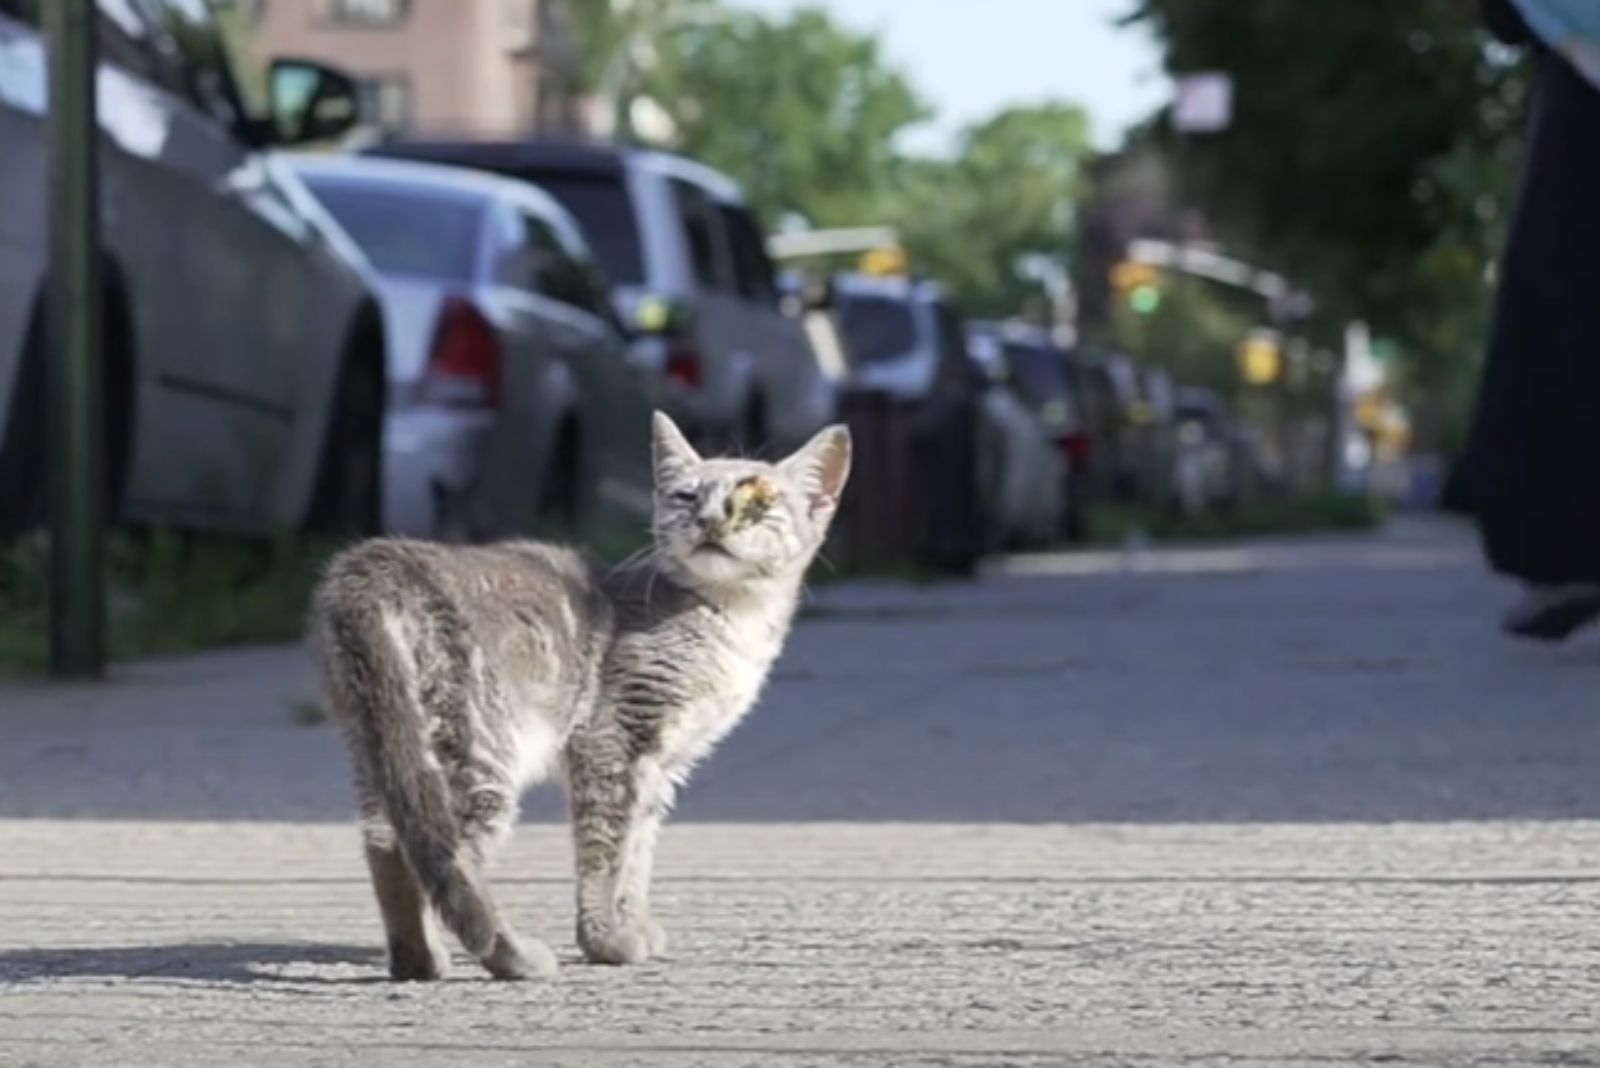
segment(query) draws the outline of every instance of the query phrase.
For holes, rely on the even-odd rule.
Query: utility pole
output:
[[[47,358],[51,559],[50,612],[50,660],[52,673],[59,677],[98,677],[104,667],[104,631],[102,390],[100,350],[101,274],[98,251],[96,72],[96,0],[53,0],[44,6],[49,53],[50,266],[47,287]]]

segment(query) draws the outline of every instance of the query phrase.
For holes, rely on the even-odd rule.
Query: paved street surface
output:
[[[128,668],[106,687],[0,686],[0,1065],[512,1064],[655,1065],[885,1064],[1026,1065],[1600,1064],[1600,638],[1549,651],[1500,641],[1492,624],[1509,591],[1482,576],[1470,543],[1446,527],[1402,525],[1378,538],[1152,553],[1033,558],[969,586],[828,588],[816,597],[764,704],[695,782],[664,842],[657,911],[674,939],[667,958],[632,971],[583,966],[573,949],[570,859],[557,797],[538,795],[501,871],[502,897],[524,931],[550,940],[567,964],[553,983],[493,985],[463,960],[448,983],[396,986],[383,980],[377,923],[349,820],[342,756],[329,729],[300,723],[310,679],[295,650],[252,651]]]

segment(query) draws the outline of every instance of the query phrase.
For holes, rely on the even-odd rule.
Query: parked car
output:
[[[1237,463],[1242,456],[1241,442],[1223,401],[1211,390],[1194,387],[1177,389],[1175,400],[1176,440],[1174,452],[1173,486],[1175,504],[1181,513],[1191,517],[1231,506],[1239,496]]]
[[[1043,449],[1035,422],[1019,403],[1007,403],[1003,390],[970,355],[964,323],[937,285],[917,280],[845,275],[836,278],[832,291],[834,313],[850,367],[850,389],[884,394],[919,406],[922,494],[929,503],[929,557],[954,570],[966,570],[991,548],[1042,536],[1054,517],[1054,497],[1041,506],[1029,493],[1050,493],[1058,485],[1051,475],[1041,476],[1027,466]]]
[[[1016,464],[1026,470],[1017,477],[1017,492],[1029,500],[1034,511],[1050,507],[1046,540],[1062,537],[1077,540],[1086,535],[1091,444],[1069,352],[1057,345],[1047,329],[1023,323],[974,323],[969,329],[974,355],[997,370],[1004,394],[1028,414],[1027,432],[1011,434],[1012,448],[1031,458]],[[1052,479],[1059,487],[1042,493],[1039,487],[1041,480]]]
[[[1140,368],[1139,377],[1142,416],[1140,442],[1142,451],[1140,483],[1143,501],[1150,506],[1170,511],[1177,507],[1176,490],[1172,477],[1177,457],[1177,387],[1170,373],[1162,367],[1146,366]]]
[[[768,447],[777,453],[799,445],[833,416],[835,393],[810,347],[801,321],[784,313],[762,232],[734,184],[720,173],[678,156],[654,151],[545,141],[394,141],[369,148],[368,154],[454,164],[534,182],[576,216],[615,288],[616,307],[626,324],[643,335],[665,385],[665,403],[697,442],[714,446]]]
[[[1143,490],[1143,441],[1150,416],[1144,402],[1138,368],[1129,357],[1121,353],[1082,348],[1075,353],[1074,372],[1079,384],[1090,441],[1089,473],[1093,498],[1128,502],[1139,498]]]
[[[109,518],[244,532],[300,526],[362,534],[378,528],[386,346],[382,318],[356,252],[269,150],[275,146],[333,138],[356,121],[356,86],[336,70],[300,61],[276,61],[270,71],[271,112],[259,116],[246,104],[218,26],[207,5],[186,0],[99,4],[101,60],[98,75],[101,144],[104,497]],[[46,55],[35,2],[0,0],[0,339],[0,526],[13,534],[42,522],[48,472],[44,288],[47,264]]]
[[[547,195],[527,183],[442,165],[340,156],[302,156],[292,162],[297,174],[367,256],[378,279],[378,293],[391,343],[385,509],[388,530],[477,540],[526,532],[540,523],[571,523],[598,504],[647,516],[650,504],[649,415],[652,398],[609,301],[608,287],[572,217]]]

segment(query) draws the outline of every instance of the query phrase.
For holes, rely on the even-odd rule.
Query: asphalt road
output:
[[[309,676],[296,650],[257,650],[127,668],[100,688],[0,687],[0,1064],[997,1064],[1600,1064],[1600,640],[1549,650],[1503,642],[1492,623],[1508,591],[1481,575],[1471,544],[1448,527],[1405,525],[1377,538],[1192,551],[1025,559],[973,585],[830,587],[816,596],[763,705],[695,781],[664,843],[658,909],[674,940],[667,959],[621,972],[577,964],[571,937],[570,849],[560,826],[527,826],[499,875],[510,913],[568,961],[555,982],[524,987],[491,985],[463,960],[450,983],[397,987],[383,981],[376,920],[350,828],[342,757],[328,728],[297,723]],[[560,817],[558,797],[530,800],[532,822]]]

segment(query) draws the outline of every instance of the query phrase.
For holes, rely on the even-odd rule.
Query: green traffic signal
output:
[[[1132,311],[1141,315],[1148,315],[1153,313],[1159,308],[1161,301],[1161,292],[1156,286],[1149,284],[1143,284],[1133,288],[1129,295],[1129,305]]]

